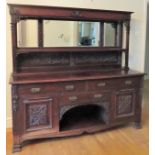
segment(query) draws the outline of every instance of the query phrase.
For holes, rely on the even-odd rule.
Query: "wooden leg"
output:
[[[141,129],[142,127],[140,120],[139,122],[133,122],[133,127],[137,129]]]
[[[133,123],[133,127],[137,129],[138,129],[142,128],[141,121],[141,117],[142,107],[141,103],[142,105],[142,88],[140,88],[138,94],[139,94],[137,100],[136,104],[137,102],[136,109],[136,114],[135,121]]]
[[[21,150],[21,145],[13,145],[12,153],[13,151],[13,153],[18,152],[22,151]]]
[[[21,141],[20,140],[20,136],[18,135],[14,136],[13,137],[13,147],[12,152],[15,153],[13,152],[17,152],[21,151],[22,145]]]

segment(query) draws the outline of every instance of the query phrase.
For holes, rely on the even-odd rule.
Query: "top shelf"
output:
[[[29,53],[38,53],[45,52],[49,53],[56,52],[115,52],[113,51],[120,52],[124,52],[128,49],[125,49],[117,47],[51,47],[53,48],[49,47],[49,48],[47,47],[45,48],[17,48],[16,52],[18,53],[16,54]]]
[[[54,19],[77,20],[87,20],[100,21],[104,20],[111,21],[118,21],[130,20],[130,15],[134,12],[123,11],[105,10],[86,9],[78,8],[74,8],[56,7],[47,7],[39,6],[21,5],[9,5],[10,7],[10,14],[13,15],[17,15],[22,19],[42,19],[40,18],[47,19]]]

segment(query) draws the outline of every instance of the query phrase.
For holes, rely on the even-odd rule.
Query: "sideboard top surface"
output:
[[[22,84],[39,83],[57,82],[74,81],[86,80],[103,79],[110,79],[114,78],[129,77],[142,76],[145,74],[132,70],[127,71],[123,70],[114,70],[110,71],[101,71],[83,72],[79,72],[75,73],[71,72],[53,74],[53,73],[42,72],[41,74],[39,71],[38,76],[36,72],[35,74],[31,73],[17,74],[13,75],[10,81],[10,83],[15,84]]]

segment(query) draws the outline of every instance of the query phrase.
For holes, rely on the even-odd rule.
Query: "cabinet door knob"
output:
[[[132,81],[130,80],[126,80],[125,83],[125,85],[131,85],[132,83]]]
[[[77,101],[78,97],[76,96],[70,96],[69,99],[69,101],[73,101],[71,102],[76,101]]]
[[[106,83],[105,82],[101,82],[97,84],[98,87],[102,87],[106,86]]]
[[[42,90],[39,88],[32,88],[30,89],[31,93],[35,93],[33,94],[38,93]]]
[[[74,90],[75,86],[74,88],[74,85],[66,85],[65,88],[65,90],[69,91]]]

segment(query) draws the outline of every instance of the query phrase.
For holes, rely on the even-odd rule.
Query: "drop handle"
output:
[[[70,96],[69,99],[69,101],[74,102],[72,101],[77,101],[78,99],[78,97],[76,96]]]
[[[95,93],[94,98],[99,99],[97,98],[102,98],[103,95],[101,94],[96,94]]]
[[[131,85],[132,83],[132,81],[130,80],[126,80],[125,83],[125,85]]]
[[[106,83],[105,82],[101,82],[97,84],[98,87],[102,87],[106,86]]]
[[[70,90],[74,90],[75,86],[74,88],[74,85],[66,85],[65,88],[65,90],[70,91]]]
[[[36,94],[34,93],[38,93],[42,90],[39,88],[32,88],[30,89],[31,93]]]

